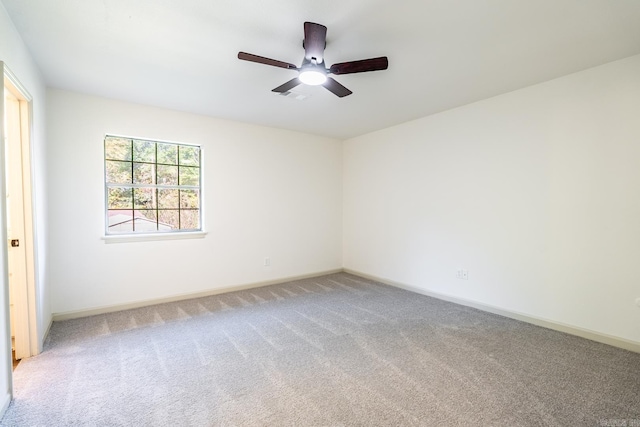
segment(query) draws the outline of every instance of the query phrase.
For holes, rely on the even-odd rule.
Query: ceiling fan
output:
[[[238,53],[239,59],[298,71],[299,75],[271,91],[275,92],[284,93],[301,84],[314,85],[321,85],[339,97],[343,97],[353,93],[328,75],[332,74],[336,75],[358,73],[371,71],[384,70],[388,68],[388,57],[382,57],[337,63],[326,69],[324,61],[324,52],[326,45],[326,27],[317,23],[305,22],[303,46],[305,50],[305,55],[300,68],[293,64],[243,52]]]

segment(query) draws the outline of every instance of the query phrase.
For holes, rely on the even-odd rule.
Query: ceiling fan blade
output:
[[[296,77],[287,82],[271,91],[281,93],[287,92],[301,83],[297,77]]]
[[[328,77],[326,81],[323,85],[324,87],[339,97],[344,97],[353,93],[351,91],[342,85],[332,78]]]
[[[327,28],[324,26],[316,23],[308,22],[304,22],[304,40],[303,45],[305,49],[305,57],[308,61],[315,57],[317,63],[319,64],[323,62],[323,56],[326,43],[326,38]]]
[[[343,74],[347,74],[373,71],[384,70],[388,68],[388,61],[387,57],[378,57],[369,59],[339,63],[335,64],[330,67],[329,72],[336,75]]]
[[[256,55],[244,52],[238,52],[238,59],[272,66],[279,67],[287,69],[293,69],[297,70],[299,68],[293,64],[288,63]]]

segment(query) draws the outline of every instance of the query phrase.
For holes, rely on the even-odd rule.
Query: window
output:
[[[162,232],[201,231],[201,151],[199,146],[163,142],[106,135],[104,145],[105,170],[106,234],[158,233]]]

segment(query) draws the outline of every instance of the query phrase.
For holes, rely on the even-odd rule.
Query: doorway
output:
[[[4,66],[4,118],[4,136],[3,134],[5,167],[5,214],[7,238],[7,264],[8,268],[10,329],[14,368],[19,360],[35,355],[38,351],[37,339],[35,293],[35,261],[32,201],[30,136],[31,112],[31,96]]]

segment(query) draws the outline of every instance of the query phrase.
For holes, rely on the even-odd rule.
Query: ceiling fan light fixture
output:
[[[286,69],[298,71],[298,76],[273,89],[272,92],[281,93],[286,93],[300,84],[315,86],[320,85],[340,98],[347,96],[353,93],[334,79],[327,76],[331,74],[350,74],[384,70],[388,68],[388,57],[381,57],[336,63],[327,69],[324,62],[324,52],[326,45],[326,36],[327,28],[323,25],[311,22],[305,22],[303,47],[306,51],[302,64],[299,68],[294,64],[244,52],[238,52],[238,59]]]
[[[299,75],[299,80],[303,83],[307,85],[313,85],[311,86],[320,85],[325,83],[327,79],[326,72],[323,72],[317,69],[307,69],[301,71]]]

